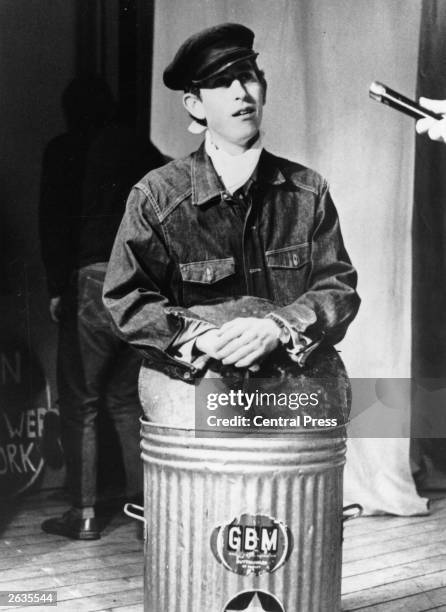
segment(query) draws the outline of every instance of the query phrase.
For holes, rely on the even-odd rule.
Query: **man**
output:
[[[97,498],[98,432],[97,424],[100,413],[107,411],[119,437],[126,478],[126,497],[133,498],[142,490],[142,467],[139,455],[139,424],[140,408],[137,391],[137,379],[140,363],[139,355],[114,335],[108,314],[102,304],[102,288],[108,259],[131,186],[145,172],[163,163],[163,158],[155,147],[137,137],[133,129],[114,119],[115,105],[107,84],[101,77],[89,76],[73,80],[64,92],[63,103],[69,131],[52,140],[47,147],[44,158],[40,210],[40,230],[43,258],[47,273],[51,319],[59,324],[57,378],[61,424],[61,437],[66,461],[67,483],[72,506],[63,516],[43,521],[42,528],[46,532],[84,540],[99,539],[100,531],[94,508]]]
[[[439,120],[428,118],[417,120],[416,129],[419,134],[427,134],[431,140],[446,143],[446,118]],[[421,97],[420,100],[420,104],[431,111],[441,114],[446,115],[446,100],[437,100]]]
[[[260,129],[266,96],[266,81],[256,62],[257,53],[253,49],[254,32],[239,24],[223,24],[205,30],[189,38],[181,47],[164,73],[164,85],[174,90],[183,90],[183,105],[193,120],[192,130],[206,129],[205,142],[196,152],[147,175],[132,191],[114,246],[105,281],[104,300],[114,320],[118,334],[142,352],[147,366],[187,381],[200,373],[209,358],[239,368],[254,369],[282,343],[292,359],[302,363],[306,355],[325,338],[332,344],[341,340],[358,309],[359,299],[355,291],[356,275],[343,245],[338,218],[325,181],[313,171],[269,153],[262,148]],[[193,305],[244,295],[261,297],[273,304],[272,312],[262,317],[237,316],[219,326],[193,312]]]

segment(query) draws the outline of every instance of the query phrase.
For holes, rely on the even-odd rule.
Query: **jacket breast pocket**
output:
[[[266,262],[270,275],[274,296],[275,302],[284,305],[291,303],[306,291],[307,283],[311,268],[311,247],[310,243],[300,243],[302,244],[292,245],[265,252]]]
[[[213,259],[179,264],[180,272],[183,285],[183,302],[186,307],[212,299],[234,295],[236,291],[236,275],[235,262],[233,257],[221,259]]]

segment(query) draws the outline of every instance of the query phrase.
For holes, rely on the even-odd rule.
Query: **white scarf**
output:
[[[205,136],[205,150],[211,159],[217,173],[220,177],[226,189],[232,194],[238,189],[246,183],[253,173],[257,165],[263,148],[261,134],[257,139],[250,149],[238,155],[231,155],[215,145],[212,141],[213,140],[208,129]]]

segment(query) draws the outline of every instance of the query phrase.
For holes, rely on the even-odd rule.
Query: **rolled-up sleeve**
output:
[[[344,245],[337,213],[326,183],[324,181],[315,215],[315,222],[311,245],[311,269],[306,292],[291,304],[275,310],[275,314],[283,319],[296,330],[314,340],[326,338],[332,345],[339,342],[344,336],[359,307],[360,299],[356,291],[357,273],[350,260]]]
[[[176,306],[171,292],[177,272],[177,268],[169,252],[163,229],[157,219],[152,206],[148,205],[148,195],[136,186],[129,196],[125,213],[116,237],[108,267],[104,285],[103,300],[112,318],[118,335],[148,358],[167,357],[182,362],[180,347],[214,326],[186,309]]]

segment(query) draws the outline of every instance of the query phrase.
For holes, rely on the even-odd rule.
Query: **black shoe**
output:
[[[100,534],[96,518],[81,519],[73,515],[72,511],[69,510],[60,517],[48,519],[42,523],[41,528],[47,533],[64,536],[72,539],[83,540],[95,540],[100,538]]]

